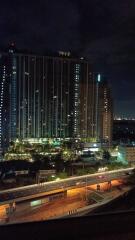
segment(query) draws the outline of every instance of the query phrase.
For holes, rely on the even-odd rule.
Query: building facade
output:
[[[80,84],[80,136],[83,138],[92,138],[92,139],[96,138],[97,133],[95,132],[97,131],[96,126],[96,82],[94,73],[92,73],[89,69],[88,65],[87,65],[85,70],[84,71],[86,75],[85,75]]]
[[[17,138],[21,139],[34,138],[82,138],[111,139],[111,123],[110,125],[112,114],[107,85],[104,84],[97,81],[97,75],[92,72],[91,65],[83,59],[76,58],[72,58],[69,53],[60,52],[59,56],[54,57],[48,56],[42,56],[31,54],[16,53],[13,46],[9,49],[9,53],[1,55],[0,64],[1,62],[1,84],[0,89],[2,94],[0,101],[1,110],[0,127],[5,134],[7,143],[5,144],[5,148],[9,143],[9,142]],[[1,142],[1,149],[3,146],[4,142]],[[108,121],[105,125],[102,122]],[[5,84],[5,87],[3,91],[3,84]],[[107,112],[106,109],[105,104],[107,104]],[[3,124],[5,120],[7,124]],[[5,115],[4,111],[6,111],[6,118]],[[0,133],[0,138],[3,136]]]
[[[89,71],[87,73],[88,67],[86,70],[87,74],[86,76],[80,84],[80,94],[81,92],[80,99],[80,133],[81,137],[95,140],[96,141],[107,142],[111,145],[112,138],[113,116],[113,104],[110,87],[109,86],[107,82],[103,77],[102,75],[93,73]]]
[[[107,81],[103,78],[103,80],[101,75],[101,80],[102,81],[98,82],[99,93],[98,100],[98,108],[97,112],[98,116],[98,122],[97,127],[98,125],[98,132],[97,130],[98,136],[96,137],[102,141],[108,142],[110,145],[112,141],[113,119],[113,102],[111,94],[111,90],[109,86]]]
[[[122,145],[124,146],[120,145],[118,148],[118,158],[117,156],[118,161],[119,161],[126,164],[126,163],[130,165],[131,166],[135,166],[135,146],[130,144],[131,145]]]
[[[131,143],[135,143],[135,120],[118,119],[115,119],[113,122],[113,141],[114,141],[119,144],[120,143],[124,143],[128,144]]]
[[[16,55],[17,69],[17,83],[16,87],[17,91],[17,136],[20,138],[41,138],[45,137],[50,138],[57,138],[80,137],[80,132],[79,130],[80,126],[79,118],[80,112],[80,80],[81,82],[84,74],[82,70],[87,63],[78,59],[74,59],[61,57],[49,57],[29,55],[18,54]]]
[[[11,104],[10,106],[12,92],[11,85],[11,79],[10,68],[11,64],[9,56],[8,56],[5,54],[0,54],[0,157],[2,152],[5,152],[9,145],[11,129],[11,125],[13,129],[13,127],[14,125],[11,119]],[[9,123],[12,122],[12,124]]]

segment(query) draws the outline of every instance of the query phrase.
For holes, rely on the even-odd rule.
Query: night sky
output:
[[[35,1],[3,0],[0,5],[0,46],[3,47],[14,41],[18,49],[26,49],[39,52],[65,50],[79,52],[80,55],[85,56],[95,65],[95,70],[98,71],[105,72],[107,76],[113,91],[115,114],[120,116],[135,117],[135,35],[135,0],[41,0]]]

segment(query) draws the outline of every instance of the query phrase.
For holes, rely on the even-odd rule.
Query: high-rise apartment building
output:
[[[107,82],[102,75],[93,73],[89,71],[89,67],[84,71],[87,72],[86,76],[80,84],[80,94],[81,92],[80,99],[80,133],[81,137],[86,138],[96,139],[96,141],[101,141],[111,143],[112,137],[112,132],[113,112],[112,101],[111,92]]]
[[[112,140],[112,136],[113,120],[113,103],[111,94],[111,90],[107,82],[103,77],[103,80],[101,75],[101,80],[98,84],[98,89],[99,87],[98,94],[98,139],[102,140],[103,141],[107,142],[110,144]]]
[[[8,147],[9,143],[9,126],[8,122],[9,118],[9,95],[10,97],[9,88],[9,80],[7,77],[7,61],[6,63],[7,58],[4,56],[0,55],[0,154]]]
[[[80,134],[82,138],[96,138],[96,87],[95,74],[90,71],[89,70],[89,64],[86,65],[84,70],[85,74],[85,75],[80,84]]]
[[[109,120],[109,105],[108,105],[107,115],[105,108],[101,103],[106,104],[109,95],[107,89],[106,99],[103,97],[101,84],[96,81],[97,76],[92,73],[91,65],[83,59],[75,58],[71,58],[70,53],[60,52],[58,56],[53,57],[49,56],[43,56],[31,54],[16,53],[14,50],[14,45],[9,50],[8,54],[2,54],[0,60],[1,67],[0,72],[1,83],[0,88],[1,93],[0,104],[0,130],[0,142],[1,148],[8,147],[9,142],[18,138],[22,139],[27,138],[62,138],[79,137],[86,138],[90,137],[95,138],[103,138],[107,136],[110,138],[111,134],[103,125],[99,124],[101,119],[100,116],[102,111],[102,121],[107,119]],[[102,133],[99,134],[99,128]],[[104,131],[100,129],[104,127]],[[2,130],[5,134],[1,134]],[[3,141],[5,141],[5,146]]]

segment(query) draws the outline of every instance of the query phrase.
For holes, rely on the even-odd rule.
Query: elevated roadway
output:
[[[64,191],[69,189],[74,188],[81,186],[85,186],[104,182],[108,182],[112,180],[118,179],[122,179],[127,177],[127,173],[132,172],[134,168],[125,168],[127,169],[122,169],[110,171],[99,173],[91,174],[80,176],[67,178],[62,180],[47,182],[40,184],[36,184],[17,188],[1,191],[0,192],[0,204],[2,204],[6,202],[14,202],[12,201],[18,202],[38,197],[55,193],[55,191],[60,190],[60,189]]]

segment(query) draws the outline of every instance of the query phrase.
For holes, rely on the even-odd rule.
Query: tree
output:
[[[68,177],[67,173],[63,172],[62,172],[58,174],[57,173],[57,177],[61,179],[64,179]]]
[[[58,154],[55,156],[53,161],[55,162],[56,170],[58,172],[62,172],[64,169],[64,162],[62,158],[61,154]]]
[[[68,148],[64,148],[66,149],[63,149],[62,154],[62,159],[66,161],[71,160],[75,157],[74,151]]]
[[[87,170],[85,169],[77,169],[77,171],[76,172],[78,176],[86,175],[87,174]]]
[[[94,174],[96,171],[96,169],[94,168],[89,168],[88,170],[87,168],[87,173],[90,174]]]
[[[103,159],[109,161],[111,157],[111,156],[109,152],[109,151],[104,150],[103,155]]]
[[[126,167],[126,165],[125,165],[120,162],[113,162],[109,164],[107,164],[108,171],[109,170],[111,170],[120,169],[124,167]]]

